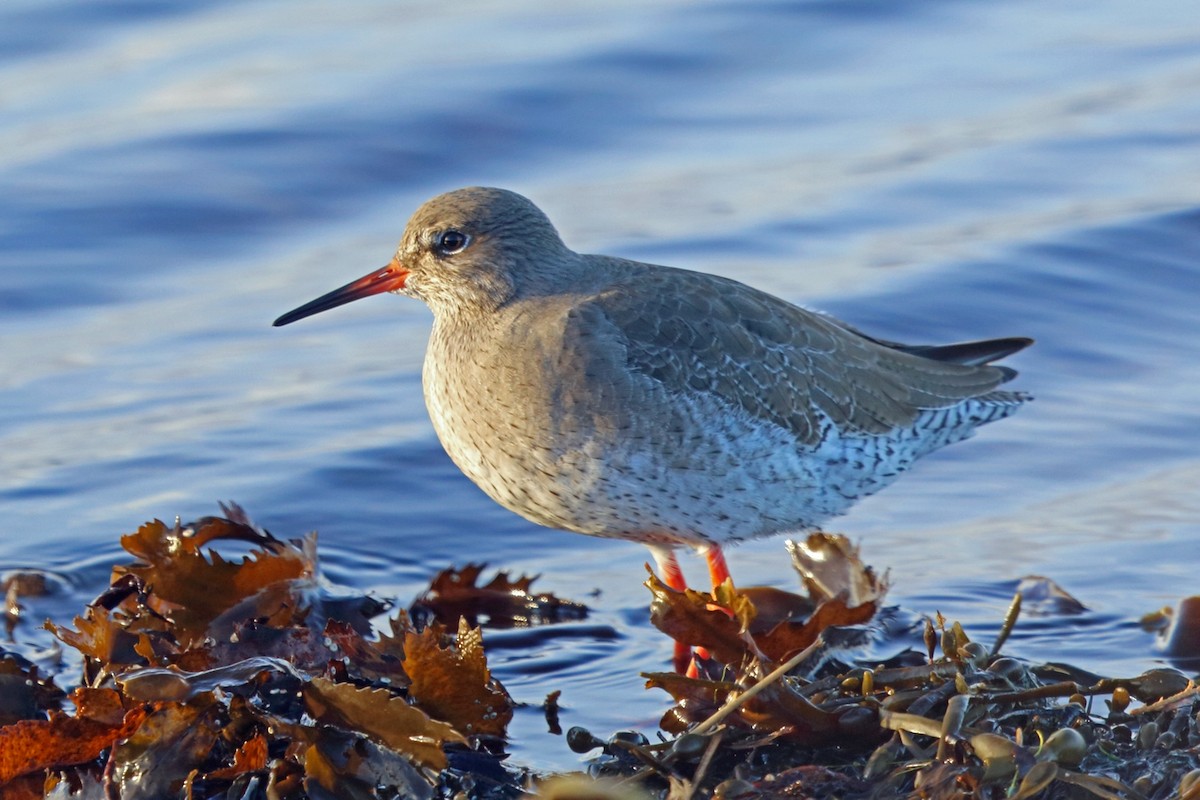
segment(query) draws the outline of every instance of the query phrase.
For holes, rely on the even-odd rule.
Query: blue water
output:
[[[1028,659],[1061,659],[1112,674],[1138,673],[1161,660],[1137,617],[1196,591],[1200,536],[1200,13],[1186,0],[1067,2],[617,2],[594,8],[531,0],[511,4],[267,1],[202,3],[9,0],[0,16],[0,569],[39,566],[62,577],[60,594],[31,602],[31,616],[64,619],[105,584],[120,534],[153,517],[199,517],[231,497],[280,536],[319,529],[324,567],[331,579],[407,602],[437,568],[466,558],[543,576],[541,587],[592,602],[591,619],[532,637],[497,633],[488,638],[493,667],[518,699],[532,703],[561,688],[564,725],[584,724],[599,734],[656,720],[666,695],[641,692],[637,671],[664,667],[670,646],[647,626],[641,547],[546,531],[499,509],[455,471],[435,440],[420,398],[419,371],[430,315],[418,302],[379,297],[277,331],[276,315],[387,262],[407,216],[426,196],[465,184],[507,185],[538,201],[574,247],[722,273],[834,314],[883,337],[921,343],[1028,334],[1039,344],[1011,361],[1038,402],[969,442],[940,453],[838,523],[893,580],[892,599],[911,617],[942,610],[985,639],[994,630],[1021,575],[1052,576],[1091,609],[1083,618],[1028,620],[1008,649]],[[545,768],[578,763],[531,709],[514,723],[516,758]],[[738,582],[793,586],[779,540],[741,546],[730,555]],[[31,654],[48,642],[31,624],[16,633]]]

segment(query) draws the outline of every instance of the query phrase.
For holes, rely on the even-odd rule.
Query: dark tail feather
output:
[[[945,345],[902,345],[894,348],[910,354],[941,361],[973,366],[986,365],[1020,351],[1033,344],[1033,339],[1022,337],[1003,338],[959,343]]]
[[[828,316],[827,319],[851,332],[880,345],[909,354],[944,362],[955,363],[967,366],[981,366],[990,364],[1020,351],[1034,344],[1034,339],[1025,337],[1011,337],[963,342],[945,345],[908,345],[871,336],[845,323]],[[1016,376],[1016,371],[1007,367],[997,366],[993,368],[1003,371],[1006,381]]]

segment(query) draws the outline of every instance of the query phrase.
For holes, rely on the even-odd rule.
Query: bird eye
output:
[[[467,235],[454,229],[450,229],[443,232],[437,236],[436,243],[439,252],[445,255],[451,255],[461,252],[467,245],[469,240]]]

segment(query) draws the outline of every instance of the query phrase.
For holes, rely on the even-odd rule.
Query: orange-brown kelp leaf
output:
[[[145,524],[137,531],[121,537],[122,548],[131,554],[149,563],[160,561],[177,551],[183,550],[197,555],[207,543],[220,539],[241,541],[273,549],[285,543],[268,534],[246,524],[219,517],[204,517],[186,526],[177,525],[169,528],[158,519]]]
[[[137,703],[126,703],[120,693],[113,689],[81,687],[76,688],[71,694],[71,700],[77,709],[76,716],[112,726],[121,725],[129,712]]]
[[[740,690],[734,682],[705,680],[692,678],[673,672],[642,673],[646,681],[646,689],[659,688],[668,692],[677,703],[664,714],[658,726],[669,733],[682,734],[694,724],[710,716],[727,700],[731,693]]]
[[[409,633],[405,640],[405,669],[411,680],[410,695],[418,705],[434,717],[449,722],[458,730],[469,735],[480,734],[503,738],[513,714],[512,700],[502,686],[491,678],[486,661],[480,629],[471,627],[464,618],[460,618],[455,647],[444,647],[441,642],[443,630],[439,624],[430,625],[421,634]]]
[[[217,641],[226,641],[249,622],[274,628],[307,628],[319,636],[328,620],[335,619],[345,622],[364,634],[373,629],[369,620],[390,608],[391,604],[357,592],[330,591],[317,576],[316,536],[310,536],[300,542],[302,557],[309,566],[301,577],[276,581],[243,599],[220,614],[209,626],[209,635]]]
[[[858,548],[844,535],[815,532],[801,542],[790,540],[785,544],[792,556],[793,564],[810,596],[815,601],[827,600],[844,593],[850,607],[869,602],[880,602],[888,589],[887,574],[879,578],[869,566],[863,564]]]
[[[434,793],[432,781],[407,758],[397,752],[358,735],[336,728],[325,726],[318,730],[303,753],[304,788],[308,797],[368,798],[379,797],[401,797],[407,800],[432,800]]]
[[[765,633],[782,622],[798,618],[806,618],[812,614],[817,604],[807,596],[768,586],[739,587],[738,591],[753,605],[756,613],[748,629],[754,635]]]
[[[713,608],[714,600],[711,595],[688,589],[683,592],[678,592],[665,585],[652,571],[645,585],[652,592],[651,621],[654,626],[684,645],[707,648],[715,659],[723,663],[732,665],[739,664],[747,654],[754,654],[754,645],[742,631],[739,621],[724,610]]]
[[[225,527],[226,532],[220,534],[222,538],[239,539],[252,543],[267,544],[276,540],[274,536],[254,523],[244,509],[234,501],[217,503],[224,517],[205,517],[193,523],[192,527],[196,528],[207,527],[207,523],[215,521]],[[213,530],[210,535],[216,535],[218,530]]]
[[[873,618],[877,610],[875,602],[866,602],[849,608],[844,598],[840,596],[821,603],[809,619],[803,623],[788,621],[782,622],[769,632],[754,638],[763,653],[778,664],[811,645],[823,631],[831,627],[863,624]]]
[[[43,626],[65,644],[77,650],[89,659],[94,659],[102,665],[126,665],[140,663],[143,659],[134,651],[138,638],[112,618],[110,612],[102,607],[90,606],[83,617],[75,616],[74,623],[77,630],[61,627],[49,621]]]
[[[668,692],[677,703],[687,702],[717,706],[723,704],[731,692],[739,691],[738,685],[731,681],[720,681],[691,678],[675,672],[641,673],[646,680],[645,689],[660,688]]]
[[[167,630],[157,631],[151,630],[141,632],[134,650],[148,665],[172,665],[181,669],[192,671],[199,671],[210,668],[221,662],[233,660],[228,658],[219,658],[214,651],[218,646],[231,644],[227,642],[215,642],[207,640],[202,643],[193,643],[185,648],[179,645],[172,632]],[[139,625],[146,620],[140,616],[135,624]]]
[[[738,624],[740,633],[744,634],[749,630],[757,615],[757,608],[746,595],[735,588],[731,579],[727,577],[722,584],[713,588],[712,597],[712,603],[727,612]]]
[[[361,733],[411,758],[419,764],[440,771],[446,767],[447,761],[442,746],[447,743],[467,744],[465,738],[449,724],[432,719],[422,711],[386,690],[362,688],[317,677],[304,690],[304,698],[310,714],[321,723]]]
[[[256,733],[249,739],[243,742],[234,755],[234,765],[221,768],[208,773],[207,778],[217,780],[232,780],[242,774],[249,772],[257,772],[266,768],[268,759],[268,741],[261,733]]]
[[[485,585],[476,585],[486,564],[469,564],[460,569],[446,569],[438,574],[424,594],[414,602],[410,612],[415,619],[434,619],[446,625],[452,625],[462,616],[472,625],[486,624],[495,628],[524,627],[586,618],[587,607],[577,602],[561,599],[549,593],[534,593],[531,587],[537,576],[525,576],[512,580],[507,572],[501,571]]]
[[[312,578],[316,575],[315,544],[310,534],[303,548],[252,532],[267,548],[254,550],[238,562],[227,561],[214,551],[202,552],[201,545],[219,538],[246,539],[246,527],[215,518],[208,518],[197,528],[170,528],[158,520],[145,524],[135,533],[122,537],[122,547],[146,563],[114,568],[114,579],[126,573],[135,574],[151,592],[151,603],[155,610],[171,618],[177,627],[177,637],[182,644],[204,637],[209,624],[223,612],[275,582],[303,577]]]
[[[347,659],[346,667],[350,674],[376,681],[386,677],[389,686],[396,688],[409,686],[409,679],[403,668],[403,639],[383,635],[377,640],[369,640],[347,623],[339,620],[330,620],[325,627],[325,636]],[[391,623],[397,624],[394,618]]]
[[[136,785],[136,797],[176,797],[185,778],[208,758],[220,732],[215,721],[217,705],[211,702],[194,704],[170,703],[157,704],[132,734],[116,744],[110,757],[114,780],[124,797]]]
[[[390,631],[379,633],[379,649],[384,652],[402,657],[404,652],[404,642],[408,633],[417,631],[406,611],[400,610],[392,617],[388,621]]]
[[[42,769],[63,767],[91,762],[117,741],[128,737],[143,721],[146,713],[139,708],[127,713],[120,724],[112,725],[91,719],[55,714],[48,720],[25,720],[0,728],[0,785],[18,776]]]
[[[317,673],[322,672],[331,659],[338,659],[338,654],[325,639],[322,631],[296,625],[278,628],[256,621],[250,621],[244,625],[237,627],[227,641],[215,643],[212,648],[213,664],[200,665],[202,669],[213,665],[237,663],[249,657],[264,657],[286,660],[304,672]],[[175,660],[179,665],[183,666],[182,660]]]

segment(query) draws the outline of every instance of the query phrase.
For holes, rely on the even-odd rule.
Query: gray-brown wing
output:
[[[628,367],[657,381],[672,392],[710,392],[751,414],[791,430],[801,441],[815,443],[819,437],[817,408],[844,431],[873,435],[911,424],[921,410],[947,407],[991,391],[1012,374],[1002,368],[945,362],[898,350],[864,336],[823,315],[802,309],[729,279],[682,270],[632,268],[629,285],[617,285],[594,297],[589,304],[604,314],[625,341]]]

